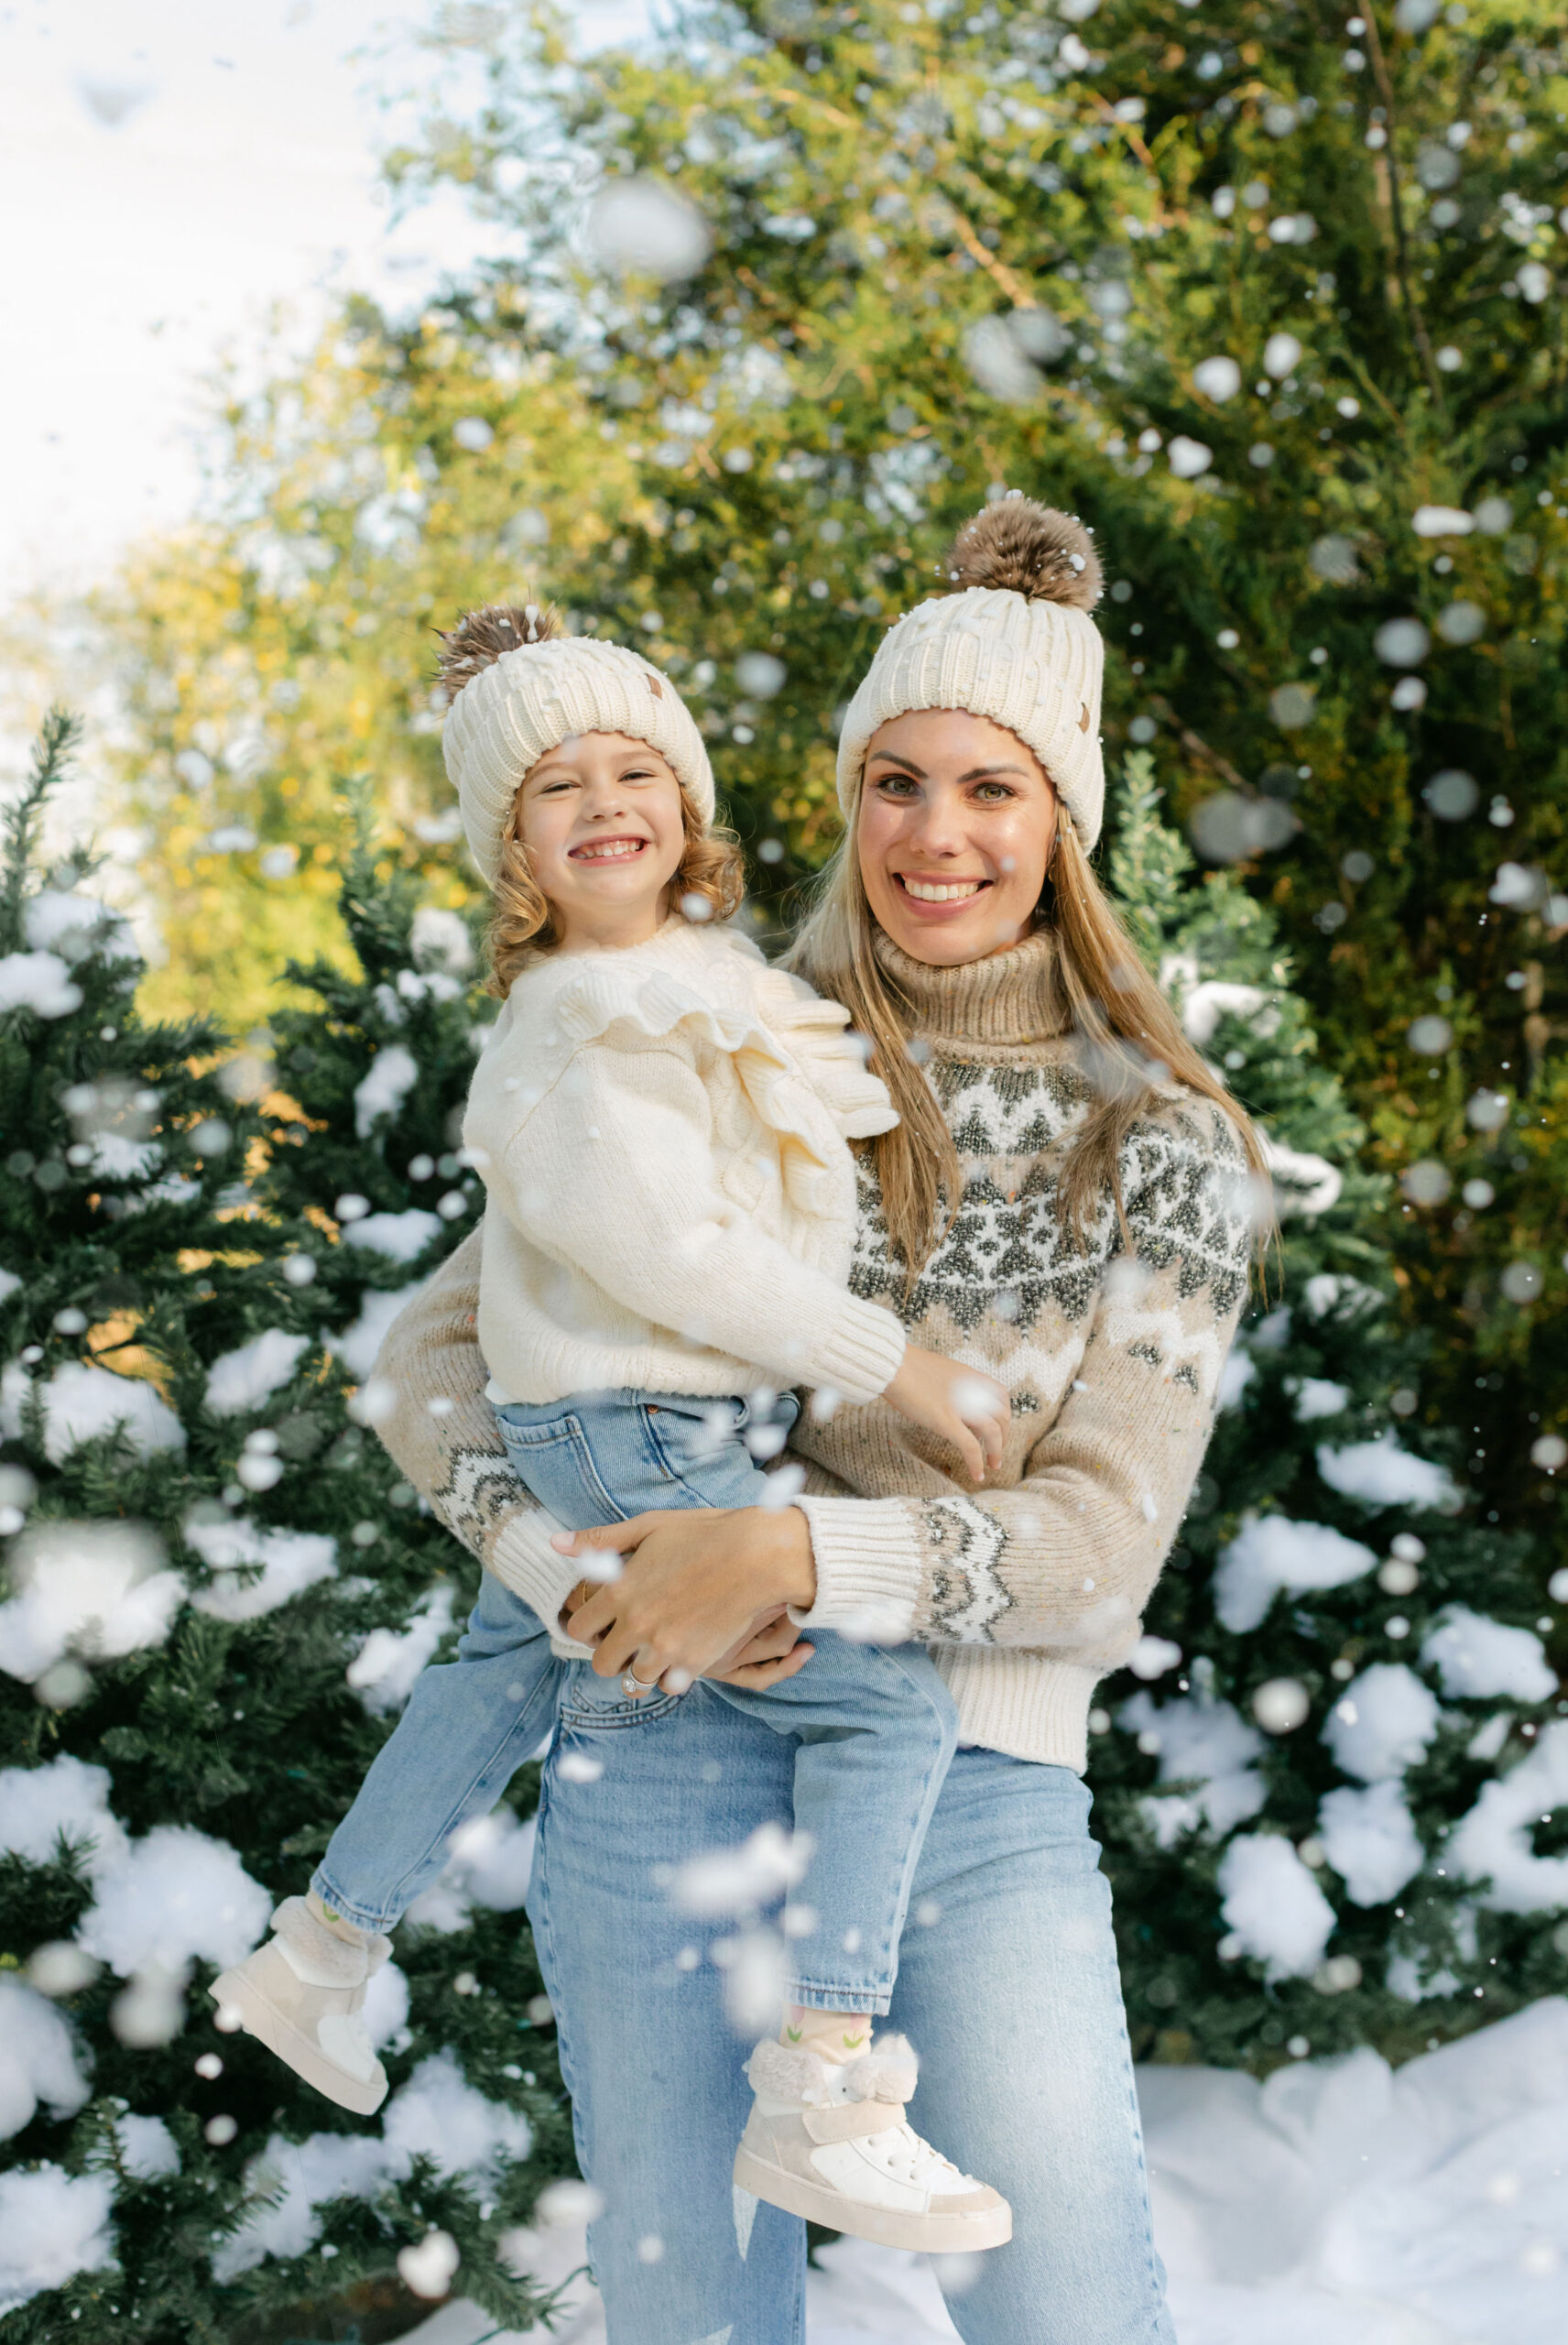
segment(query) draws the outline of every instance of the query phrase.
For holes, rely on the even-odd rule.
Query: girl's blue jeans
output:
[[[810,2008],[884,2013],[889,2009],[915,1864],[957,1740],[953,1703],[926,1652],[914,1644],[886,1649],[814,1633],[814,1654],[799,1674],[762,1694],[715,1685],[713,1695],[788,1741],[794,1823],[813,1850],[787,1916],[788,1998]],[[444,1863],[455,1831],[495,1805],[511,1775],[550,1730],[567,1666],[555,1659],[539,1619],[488,1574],[455,1662],[424,1671],[403,1716],[329,1846],[311,1884],[329,1905],[366,1929],[388,1930]],[[757,1427],[750,1402],[627,1391],[578,1395],[545,1406],[501,1405],[496,1415],[513,1467],[548,1511],[573,1530],[625,1519],[650,1508],[758,1504],[768,1487],[746,1439],[770,1454],[781,1445],[797,1406],[788,1395]],[[665,1789],[673,1804],[691,1790],[678,1776]],[[632,1718],[658,1697],[626,1704]]]
[[[605,2302],[609,2345],[802,2345],[805,2227],[732,2187],[733,2154],[750,2106],[742,2045],[726,2025],[722,1968],[732,1923],[693,1924],[658,1884],[672,1870],[790,1816],[790,1745],[706,1682],[678,1701],[661,1693],[636,1705],[582,1663],[567,1667],[557,1745],[546,1765],[528,1912],[556,2020],[582,2170],[605,2201],[589,2236],[593,2268]],[[1175,2345],[1151,2230],[1140,2129],[1105,1880],[1088,1830],[1088,1789],[1069,1771],[967,1747],[958,1751],[936,1805],[919,1862],[890,2020],[916,2044],[922,2067],[910,2119],[949,2158],[1005,2193],[1015,2213],[1012,2242],[942,2272],[955,2325],[969,2345]]]

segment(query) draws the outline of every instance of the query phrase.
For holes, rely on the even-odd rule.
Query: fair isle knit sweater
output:
[[[909,1004],[966,1177],[958,1212],[910,1293],[890,1251],[868,1153],[862,1164],[852,1288],[899,1313],[911,1341],[986,1369],[1011,1391],[1011,1426],[1003,1465],[979,1490],[959,1478],[955,1456],[880,1401],[839,1407],[824,1424],[804,1412],[791,1446],[808,1471],[800,1505],[811,1526],[818,1593],[802,1626],[929,1645],[957,1702],[963,1741],[1083,1771],[1092,1689],[1133,1650],[1144,1609],[1184,1511],[1212,1428],[1220,1373],[1247,1292],[1252,1233],[1248,1173],[1234,1128],[1218,1108],[1172,1086],[1128,1135],[1119,1163],[1129,1249],[1109,1189],[1077,1245],[1058,1220],[1055,1192],[1062,1156],[1092,1098],[1062,1007],[1050,933],[1041,932],[1009,953],[953,970],[912,962],[883,939],[879,957]],[[395,1396],[380,1432],[396,1459],[450,1529],[549,1623],[579,1572],[549,1544],[555,1525],[509,1473],[491,1413],[475,1333],[480,1233],[474,1234],[394,1323],[376,1369]]]

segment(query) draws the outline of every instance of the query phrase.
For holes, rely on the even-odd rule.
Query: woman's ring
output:
[[[633,1671],[627,1670],[623,1675],[621,1681],[623,1693],[629,1698],[634,1698],[638,1695],[659,1689],[659,1680],[645,1684],[637,1678]]]

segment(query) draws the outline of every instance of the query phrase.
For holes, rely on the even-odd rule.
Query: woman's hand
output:
[[[766,1618],[746,1642],[703,1674],[706,1679],[755,1691],[763,1690],[796,1674],[812,1656],[815,1647],[802,1641],[786,1609],[779,1607],[770,1620]]]
[[[815,1571],[806,1520],[797,1508],[649,1511],[621,1523],[560,1536],[555,1543],[561,1553],[581,1557],[608,1549],[624,1558],[618,1576],[595,1587],[563,1624],[573,1640],[596,1646],[593,1666],[602,1676],[634,1674],[642,1685],[681,1693],[699,1675],[740,1667],[775,1671],[764,1681],[748,1675],[732,1682],[757,1685],[794,1672],[774,1667],[787,1657],[779,1625],[784,1606],[809,1608],[815,1597]],[[748,1652],[758,1634],[772,1641],[761,1655]]]
[[[765,1690],[797,1674],[813,1655],[815,1646],[803,1642],[783,1606],[764,1618],[755,1630],[704,1674],[705,1679],[755,1691]],[[574,1617],[593,1593],[593,1584],[581,1580],[571,1592],[561,1611],[561,1626],[569,1635],[575,1635]]]

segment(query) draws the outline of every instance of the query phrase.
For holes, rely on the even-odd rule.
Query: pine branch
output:
[[[1182,900],[1188,891],[1194,860],[1179,833],[1160,819],[1162,792],[1155,778],[1153,757],[1148,750],[1134,750],[1126,758],[1117,802],[1116,841],[1109,856],[1110,885],[1119,906],[1129,918],[1154,966],[1181,911]]]
[[[82,730],[82,720],[57,704],[47,713],[33,746],[30,773],[23,791],[3,810],[4,870],[0,884],[0,949],[14,951],[21,943],[22,909],[38,847],[38,833],[47,802],[63,777]]]

